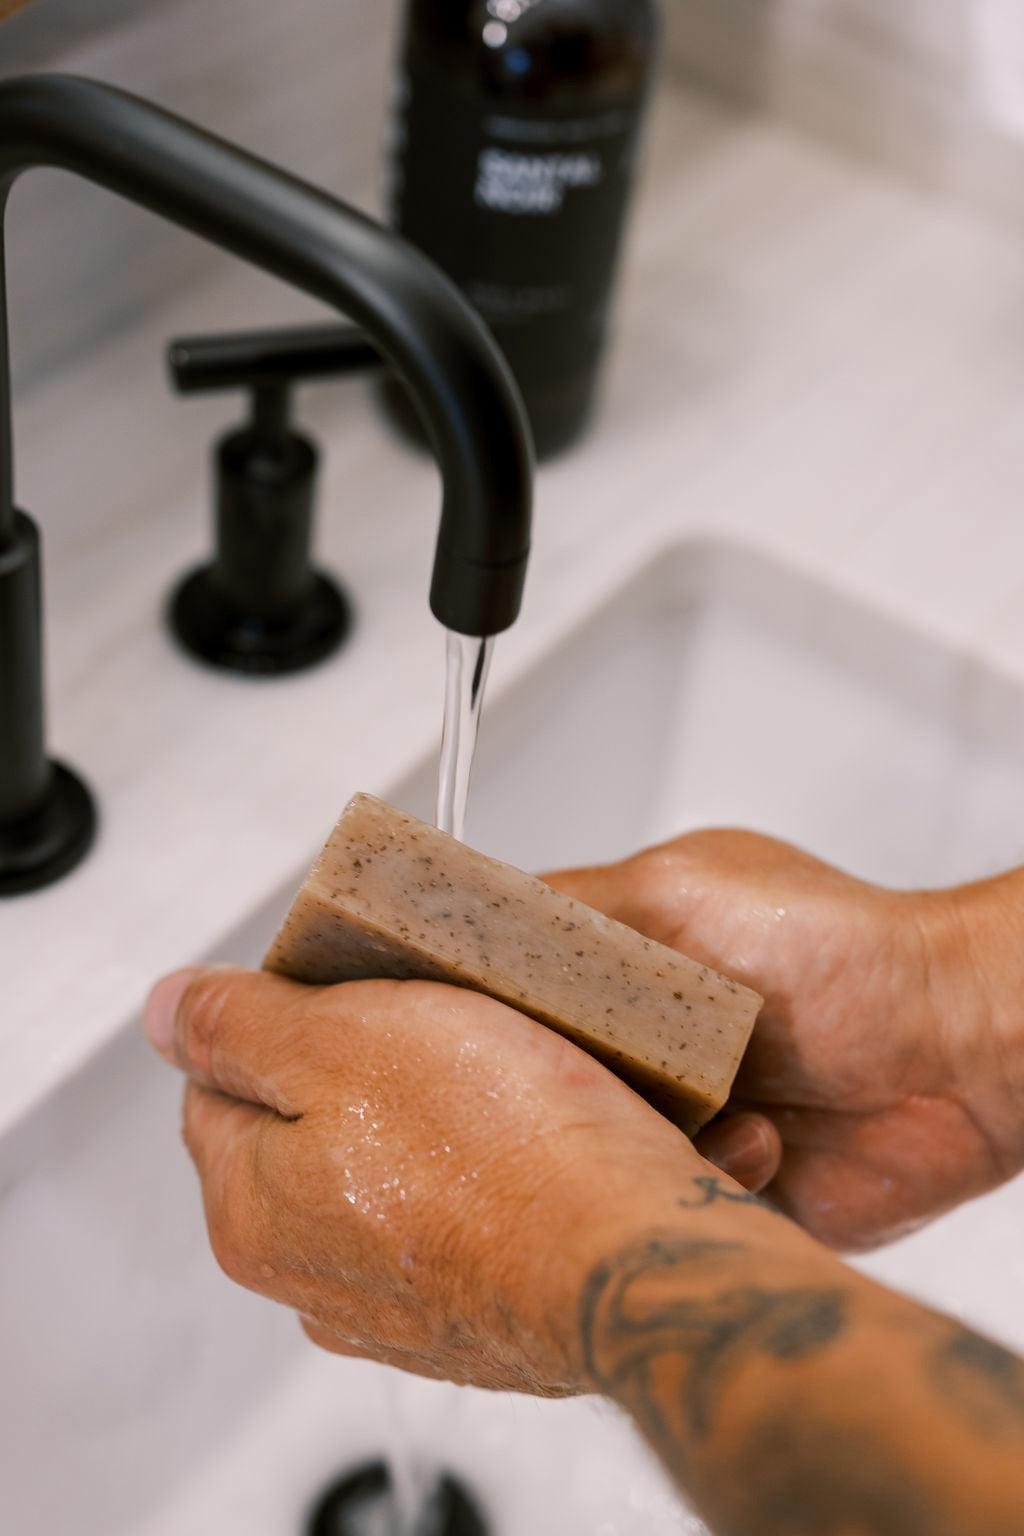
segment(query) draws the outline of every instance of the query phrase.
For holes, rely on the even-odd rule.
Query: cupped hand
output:
[[[210,970],[179,973],[156,986],[147,1006],[146,1029],[157,1050],[186,1073],[185,1139],[200,1174],[211,1244],[231,1278],[297,1310],[311,1338],[336,1353],[374,1358],[428,1376],[551,1396],[586,1389],[577,1322],[580,1294],[590,1267],[638,1231],[657,1224],[695,1177],[712,1172],[682,1135],[598,1064],[563,1039],[501,1004],[465,990],[427,983],[370,981],[313,989],[261,972]]]
[[[549,883],[652,937],[713,966],[761,992],[766,999],[726,1113],[698,1138],[697,1146],[750,1187],[764,1187],[768,1198],[815,1236],[848,1251],[875,1246],[1002,1182],[1024,1168],[1024,896],[1019,875],[951,892],[901,893],[866,884],[775,840],[744,832],[712,831],[687,835],[618,864],[548,875]]]

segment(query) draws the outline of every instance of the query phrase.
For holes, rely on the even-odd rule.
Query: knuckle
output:
[[[278,1267],[270,1245],[271,1230],[259,1211],[258,1203],[249,1198],[249,1190],[223,1185],[204,1188],[207,1226],[211,1249],[219,1266],[229,1278],[247,1289],[263,1290],[276,1275]]]
[[[207,1154],[209,1136],[205,1121],[205,1101],[202,1090],[192,1080],[186,1083],[182,1109],[181,1132],[183,1142],[205,1186]]]
[[[235,1113],[220,1097],[193,1083],[187,1088],[182,1129],[183,1140],[199,1174],[209,1243],[218,1264],[229,1277],[249,1289],[264,1289],[268,1274],[273,1273],[273,1252],[275,1225],[262,1190],[259,1165],[253,1158],[258,1146],[247,1134],[236,1135]]]
[[[211,1076],[215,1046],[219,1023],[226,1005],[228,989],[231,983],[231,974],[205,973],[193,979],[182,994],[175,1023],[175,1042],[178,1053],[188,1065],[207,1077]]]
[[[258,1281],[264,1273],[259,1262],[240,1238],[239,1234],[231,1232],[218,1222],[208,1221],[208,1232],[211,1249],[218,1265],[229,1279],[247,1289],[258,1289]]]

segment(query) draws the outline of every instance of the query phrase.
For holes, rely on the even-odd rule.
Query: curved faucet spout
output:
[[[417,400],[439,463],[444,491],[429,604],[447,629],[480,637],[504,631],[518,615],[529,545],[532,449],[524,408],[507,365],[485,327],[443,274],[401,238],[311,186],[138,99],[102,84],[72,77],[40,75],[0,83],[0,225],[11,185],[21,172],[37,165],[64,169],[106,187],[331,304],[362,326]],[[45,756],[41,666],[38,538],[32,521],[14,506],[10,385],[2,241],[0,237],[0,895],[37,888],[71,869],[88,847],[94,820],[90,797],[75,775]]]
[[[446,277],[403,239],[326,194],[227,143],[115,88],[75,77],[39,75],[0,84],[0,205],[19,172],[34,166],[59,167],[106,187],[333,305],[365,328],[417,399],[429,429],[441,471],[443,498],[430,600],[434,613],[448,628],[474,636],[500,632],[514,622],[520,603],[529,543],[532,449],[525,413],[511,374],[490,334]],[[0,550],[14,538],[9,381],[5,323],[0,325]]]

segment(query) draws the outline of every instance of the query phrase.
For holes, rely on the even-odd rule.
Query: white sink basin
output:
[[[166,1536],[301,1536],[303,1511],[326,1480],[370,1454],[393,1453],[411,1466],[453,1466],[480,1493],[498,1536],[674,1536],[701,1528],[683,1511],[626,1423],[599,1401],[551,1403],[461,1391],[313,1352],[288,1314],[236,1289],[219,1275],[206,1249],[194,1179],[177,1139],[179,1085],[133,1036],[120,1039],[0,1148],[0,1530],[26,1536]],[[698,823],[743,824],[789,838],[863,876],[906,886],[957,881],[1024,861],[1024,688],[755,556],[701,543],[668,550],[532,673],[495,697],[486,715],[467,836],[484,850],[531,868],[614,857]],[[864,1266],[1024,1349],[1024,1185],[1016,1184],[869,1260]],[[257,962],[293,891],[290,885],[217,949],[218,957]],[[365,785],[420,813],[431,814],[433,763],[395,785]]]

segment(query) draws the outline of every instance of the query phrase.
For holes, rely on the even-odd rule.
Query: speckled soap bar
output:
[[[265,960],[265,968],[306,983],[323,984],[366,978],[429,979],[462,985],[490,995],[553,1028],[600,1060],[689,1135],[724,1104],[762,1001],[756,993],[610,919],[511,866],[486,857],[427,824],[372,797],[359,794],[351,800],[295,900]]]

